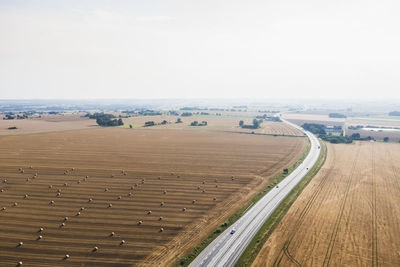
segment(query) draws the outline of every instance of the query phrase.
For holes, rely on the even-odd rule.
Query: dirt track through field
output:
[[[268,178],[292,163],[301,153],[305,144],[305,138],[263,136],[221,132],[166,130],[135,130],[112,128],[17,136],[0,136],[0,208],[5,207],[0,212],[0,265],[13,266],[20,260],[27,266],[55,266],[59,265],[118,266],[144,265],[148,266],[171,265],[196,245],[236,210],[268,183]],[[64,258],[67,253],[70,257]]]
[[[400,208],[398,204],[400,200],[399,174],[394,163],[400,159],[400,145],[392,144],[362,142],[354,145],[328,145],[328,159],[324,166],[321,170],[299,197],[266,243],[252,266],[400,266],[400,241],[399,232]]]

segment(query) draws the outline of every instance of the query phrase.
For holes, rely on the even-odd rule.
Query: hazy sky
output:
[[[38,1],[0,0],[0,98],[157,98],[240,97],[255,98],[286,97],[317,98],[321,97],[354,98],[400,97],[400,1],[338,0],[277,0],[251,1],[220,0],[176,1],[161,0],[119,1],[115,0],[71,1],[44,0]]]

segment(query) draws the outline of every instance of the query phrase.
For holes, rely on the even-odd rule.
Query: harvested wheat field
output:
[[[328,157],[324,166],[299,197],[266,243],[254,262],[253,266],[400,266],[400,181],[400,170],[398,164],[400,157],[400,145],[396,144],[358,142],[354,145],[328,145]]]
[[[0,136],[0,143],[0,237],[0,265],[14,266],[21,260],[25,266],[76,266],[80,265],[103,266],[117,265],[121,266],[144,265],[150,266],[171,265],[195,246],[236,210],[268,183],[268,179],[296,160],[303,151],[307,139],[298,137],[278,137],[222,132],[141,129],[137,130],[116,128],[97,128],[93,129],[30,135]]]

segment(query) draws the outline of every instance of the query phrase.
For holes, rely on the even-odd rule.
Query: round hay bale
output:
[[[112,206],[112,204],[110,202],[108,205],[108,208],[111,208]]]
[[[139,220],[141,221],[138,221],[138,223],[139,225],[143,224],[143,221]]]
[[[92,202],[94,200],[91,198],[89,198],[88,202]]]
[[[120,245],[124,245],[126,243],[125,240],[121,240]]]
[[[182,211],[185,212],[186,210],[186,208],[183,208]]]
[[[163,232],[165,230],[162,228],[160,228],[160,232]]]
[[[163,216],[160,216],[159,219],[159,221],[163,220]]]
[[[70,258],[70,255],[66,254],[64,257],[65,260]]]

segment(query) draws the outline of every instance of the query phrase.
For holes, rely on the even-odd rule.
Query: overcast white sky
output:
[[[0,0],[0,98],[196,98],[225,97],[268,98],[272,97],[313,98],[400,98],[400,0],[368,0],[277,0],[251,1],[221,0],[175,1],[161,0],[119,1],[115,0],[71,1],[44,0],[38,1]]]

